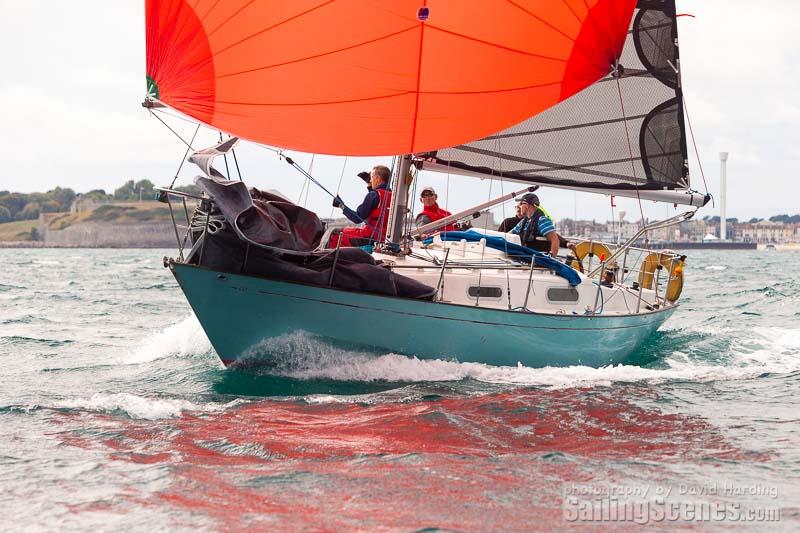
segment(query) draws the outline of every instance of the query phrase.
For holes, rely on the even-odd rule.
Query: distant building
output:
[[[796,241],[797,235],[797,224],[785,224],[782,222],[772,222],[768,220],[763,220],[755,223],[749,223],[737,224],[735,229],[736,239],[746,242],[754,242],[763,244],[770,243],[784,243]]]
[[[75,214],[86,211],[92,210],[99,206],[111,203],[111,200],[101,200],[95,197],[81,194],[78,194],[70,207],[70,213]]]

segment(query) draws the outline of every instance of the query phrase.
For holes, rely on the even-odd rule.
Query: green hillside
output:
[[[148,202],[130,202],[102,205],[94,209],[73,214],[67,213],[57,215],[48,221],[48,228],[55,230],[64,229],[72,225],[83,222],[105,222],[119,224],[141,222],[165,222],[171,220],[168,206],[150,201]]]
[[[0,241],[21,241],[36,240],[36,234],[31,232],[36,228],[39,220],[23,220],[21,221],[9,222],[0,224]]]

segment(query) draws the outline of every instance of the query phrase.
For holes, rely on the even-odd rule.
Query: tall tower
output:
[[[719,154],[721,167],[720,168],[720,234],[719,236],[721,240],[726,240],[727,235],[726,230],[726,165],[728,157],[728,152],[720,152]]]

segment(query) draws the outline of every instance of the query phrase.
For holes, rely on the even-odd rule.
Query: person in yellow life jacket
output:
[[[421,193],[420,200],[423,205],[423,211],[416,216],[415,221],[415,225],[419,227],[452,215],[449,211],[440,208],[437,203],[438,197],[433,187],[424,187]],[[436,232],[448,232],[457,230],[457,226],[452,223],[437,229]]]
[[[361,246],[383,241],[386,236],[391,198],[391,191],[389,187],[391,172],[389,168],[379,164],[372,169],[368,186],[368,191],[361,204],[354,210],[346,206],[338,195],[333,199],[333,206],[341,208],[346,218],[356,224],[364,224],[357,227],[346,227],[339,233],[333,233],[328,243],[328,248],[335,248],[339,246]]]
[[[540,204],[538,196],[533,193],[526,193],[517,200],[523,217],[509,233],[518,234],[522,245],[538,251],[549,253],[553,257],[557,256],[561,242],[552,219]]]

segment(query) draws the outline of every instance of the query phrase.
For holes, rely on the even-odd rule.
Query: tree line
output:
[[[109,194],[103,189],[95,189],[88,192],[79,194],[70,188],[57,187],[47,192],[21,193],[5,191],[0,191],[0,223],[15,221],[37,219],[41,213],[62,212],[68,211],[78,196],[104,202],[112,201],[155,200],[154,184],[149,180],[144,179],[137,181],[129,180]],[[200,190],[192,184],[175,189],[197,194]]]

